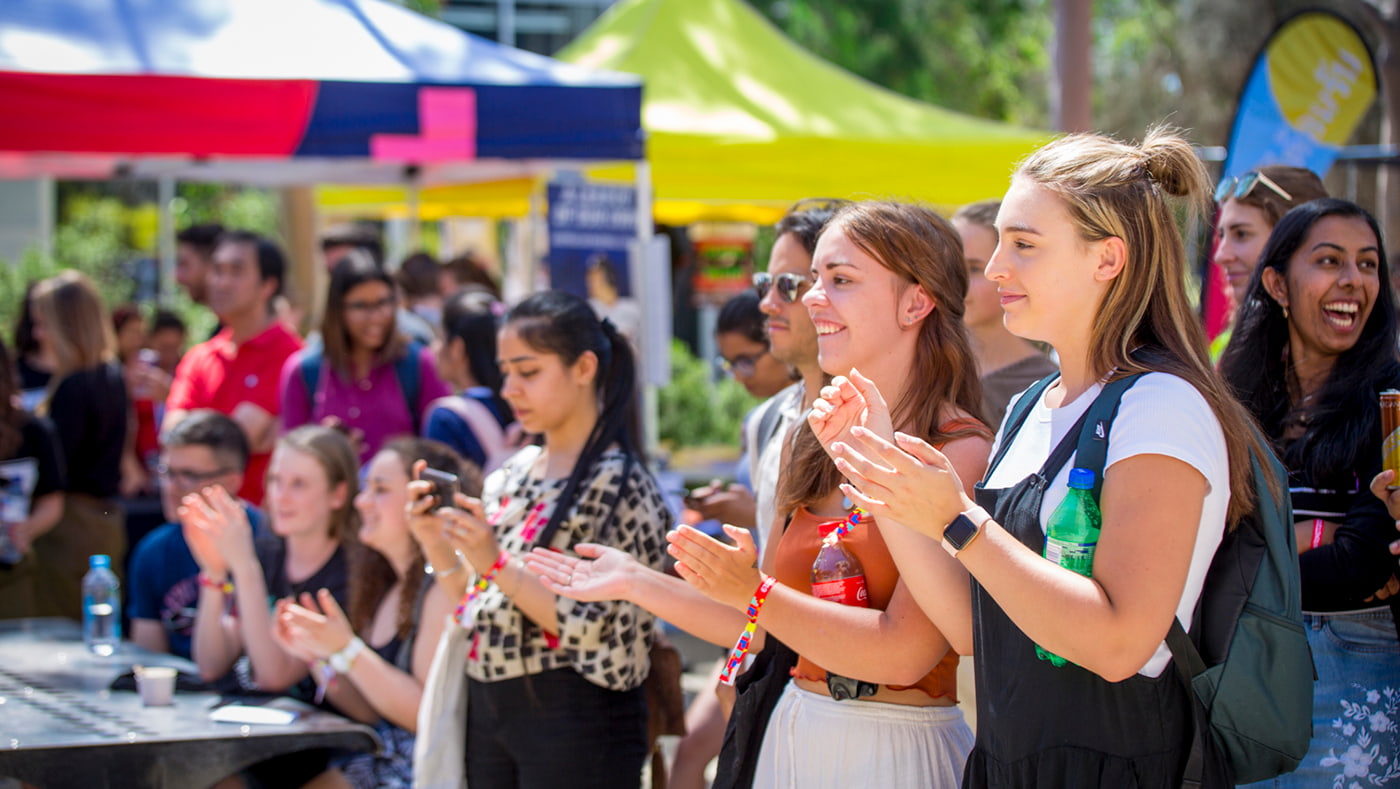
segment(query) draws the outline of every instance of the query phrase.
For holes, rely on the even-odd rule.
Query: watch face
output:
[[[961,550],[976,534],[979,528],[966,515],[961,513],[945,528],[944,537],[956,550]]]

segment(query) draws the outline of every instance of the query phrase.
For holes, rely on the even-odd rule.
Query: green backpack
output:
[[[1293,771],[1306,754],[1311,737],[1313,665],[1302,622],[1301,585],[1291,504],[1287,497],[1275,499],[1268,484],[1271,477],[1286,492],[1287,473],[1271,452],[1264,465],[1252,460],[1257,509],[1224,535],[1206,576],[1190,636],[1175,617],[1166,638],[1179,674],[1195,701],[1196,736],[1183,785],[1202,786],[1204,774],[1218,776],[1222,765],[1235,783],[1250,783]],[[1100,496],[1110,429],[1124,392],[1142,376],[1140,372],[1109,382],[1088,409],[1078,436],[1074,466],[1095,471],[1095,500]],[[1014,425],[1058,376],[1054,374],[1029,388],[1005,423]]]

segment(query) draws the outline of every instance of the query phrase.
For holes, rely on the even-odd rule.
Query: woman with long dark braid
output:
[[[543,435],[543,446],[523,448],[486,479],[481,500],[457,494],[452,507],[436,500],[429,482],[411,482],[413,517],[437,520],[448,541],[425,546],[437,580],[459,604],[455,619],[466,631],[466,779],[470,787],[636,787],[647,750],[647,711],[642,683],[649,671],[648,648],[652,638],[653,618],[637,605],[621,602],[579,602],[553,594],[525,567],[521,558],[537,546],[571,554],[578,542],[601,543],[626,552],[647,566],[661,567],[668,515],[659,490],[632,444],[635,380],[632,349],[608,321],[599,321],[582,298],[552,290],[527,298],[508,313],[499,336],[499,366],[503,376],[502,394],[527,432]]]

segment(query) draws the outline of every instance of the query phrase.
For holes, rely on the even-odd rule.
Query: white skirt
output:
[[[860,786],[953,789],[960,787],[967,757],[975,741],[959,707],[918,707],[866,701],[837,701],[826,696],[806,691],[789,682],[770,719],[760,751],[753,786],[757,789],[843,789]]]

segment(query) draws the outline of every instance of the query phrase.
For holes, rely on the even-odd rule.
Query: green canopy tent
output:
[[[850,74],[799,47],[742,0],[622,0],[556,57],[581,65],[637,74],[644,78],[643,119],[658,220],[676,224],[708,219],[771,221],[794,201],[806,197],[883,197],[915,199],[946,207],[1003,194],[1014,163],[1052,134],[972,117],[901,96]],[[597,174],[630,179],[623,170]]]

